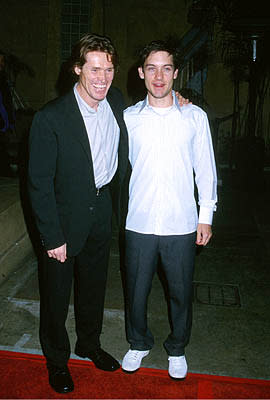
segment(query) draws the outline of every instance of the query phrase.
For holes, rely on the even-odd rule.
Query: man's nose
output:
[[[98,74],[98,78],[102,80],[103,81],[105,81],[106,73],[104,70],[99,70]]]
[[[158,79],[162,79],[163,75],[163,73],[162,69],[156,69],[156,72],[155,77]]]

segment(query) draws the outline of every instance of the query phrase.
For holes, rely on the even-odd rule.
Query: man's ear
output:
[[[144,79],[144,75],[143,68],[142,67],[138,67],[138,73],[140,78],[143,79]]]
[[[173,79],[176,79],[178,75],[178,70],[177,68],[174,72]]]
[[[79,66],[75,66],[74,68],[74,72],[78,75],[80,75],[81,71],[81,68]]]

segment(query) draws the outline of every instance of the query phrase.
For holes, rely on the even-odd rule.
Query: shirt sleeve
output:
[[[196,138],[194,144],[194,152],[193,156],[194,164],[195,180],[198,191],[198,203],[200,207],[199,214],[199,223],[212,224],[213,213],[216,209],[217,197],[217,179],[215,159],[214,154],[211,135],[208,119],[206,114],[202,109],[197,117],[196,126],[197,127]]]

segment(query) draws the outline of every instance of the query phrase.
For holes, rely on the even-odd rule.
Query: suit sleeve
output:
[[[65,239],[61,227],[57,208],[54,181],[55,179],[57,160],[57,137],[52,127],[46,117],[44,111],[36,113],[30,132],[29,151],[29,161],[28,180],[29,194],[38,229],[40,233],[42,243],[46,250],[57,248],[65,243]]]

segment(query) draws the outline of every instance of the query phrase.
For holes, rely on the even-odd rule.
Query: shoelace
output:
[[[133,351],[135,350],[131,351],[131,357],[136,361],[140,356],[140,352],[138,351]]]

